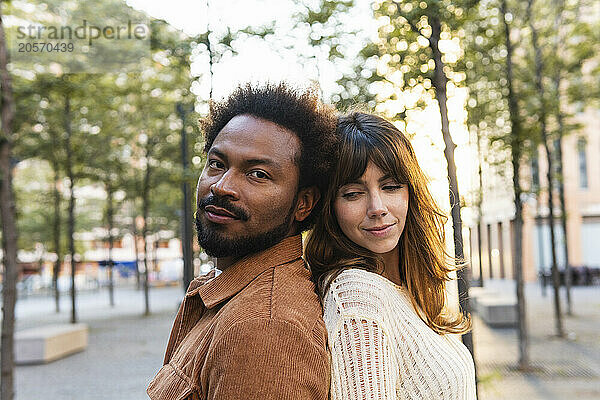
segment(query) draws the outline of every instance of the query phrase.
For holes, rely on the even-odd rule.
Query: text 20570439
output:
[[[34,43],[26,42],[18,43],[17,51],[20,53],[26,53],[61,52],[61,53],[74,51],[74,44],[70,42],[32,42]]]

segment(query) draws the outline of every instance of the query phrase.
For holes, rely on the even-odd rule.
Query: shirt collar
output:
[[[201,277],[195,279],[191,282],[186,294],[187,297],[199,294],[203,302],[207,308],[211,308],[225,300],[229,299],[239,292],[251,282],[255,278],[267,269],[271,267],[284,264],[302,257],[302,240],[301,235],[296,235],[284,239],[277,244],[263,251],[253,254],[247,256],[225,269],[219,276],[207,281]]]

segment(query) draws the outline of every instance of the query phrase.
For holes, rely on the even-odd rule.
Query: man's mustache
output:
[[[236,206],[224,198],[216,196],[212,194],[200,200],[198,206],[198,210],[204,211],[204,208],[209,205],[222,208],[226,210],[234,215],[238,218],[243,221],[248,221],[249,217],[248,213],[243,209]],[[196,220],[198,220],[198,215],[196,212]]]

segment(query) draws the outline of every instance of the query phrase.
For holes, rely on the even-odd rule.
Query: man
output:
[[[326,332],[321,316],[322,311],[302,255],[301,232],[309,228],[321,207],[320,197],[330,176],[335,145],[335,118],[332,110],[321,104],[311,91],[301,92],[280,84],[255,87],[249,85],[238,88],[227,100],[211,105],[210,114],[203,124],[206,138],[207,162],[198,182],[196,222],[199,243],[208,254],[217,258],[218,276],[196,278],[191,282],[173,325],[163,366],[146,391],[151,399],[327,399],[330,371]]]

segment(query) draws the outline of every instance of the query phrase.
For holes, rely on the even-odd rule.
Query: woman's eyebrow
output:
[[[392,178],[395,179],[393,175],[388,173],[381,177],[378,181],[379,183],[383,183],[382,182]]]
[[[340,189],[350,185],[357,184],[364,185],[365,183],[365,181],[361,179],[358,180],[352,181],[351,181],[344,184],[340,186]]]
[[[353,184],[358,184],[365,185],[366,183],[366,181],[361,178],[354,181],[348,182],[341,186],[342,187]],[[378,179],[378,183],[381,183],[389,179],[395,179],[393,175],[391,174],[387,174]]]

